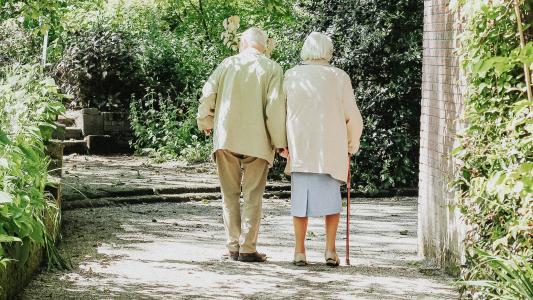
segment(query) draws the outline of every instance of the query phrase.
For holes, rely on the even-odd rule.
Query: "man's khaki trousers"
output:
[[[216,150],[215,157],[220,181],[223,200],[223,214],[227,240],[227,247],[229,251],[238,251],[241,253],[252,253],[256,252],[256,246],[259,228],[262,215],[262,201],[265,188],[268,171],[268,162],[263,159],[233,153],[226,150]],[[241,183],[244,203],[242,213],[240,207]]]

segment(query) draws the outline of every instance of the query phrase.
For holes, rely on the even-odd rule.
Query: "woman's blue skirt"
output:
[[[307,173],[293,172],[291,175],[291,215],[295,217],[313,217],[330,215],[340,213],[342,209],[342,199],[340,191],[341,182],[333,178],[327,174]]]

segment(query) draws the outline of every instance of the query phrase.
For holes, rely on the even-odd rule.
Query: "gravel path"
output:
[[[268,254],[269,262],[252,264],[223,260],[220,255],[224,252],[224,234],[220,199],[173,203],[159,203],[73,209],[64,212],[63,220],[61,252],[72,261],[73,269],[69,271],[44,271],[35,278],[20,297],[24,299],[297,299],[457,299],[458,295],[452,284],[454,280],[420,261],[416,253],[417,248],[416,225],[417,203],[415,198],[352,199],[351,266],[342,265],[334,270],[323,264],[324,231],[322,218],[314,218],[310,220],[307,244],[310,266],[297,268],[290,263],[292,256],[292,228],[288,200],[271,198],[264,201],[264,214],[259,241],[259,250]],[[338,249],[344,263],[344,228],[341,224]]]

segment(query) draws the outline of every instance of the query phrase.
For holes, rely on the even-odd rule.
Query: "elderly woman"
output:
[[[290,155],[286,171],[291,173],[291,206],[295,235],[295,247],[294,264],[302,266],[307,264],[304,245],[308,221],[308,217],[325,216],[326,240],[325,260],[328,266],[338,266],[340,261],[335,246],[336,236],[342,204],[340,186],[346,183],[349,170],[349,157],[357,152],[363,125],[361,115],[356,104],[350,78],[345,72],[329,64],[333,51],[333,44],[329,37],[321,33],[313,32],[306,39],[301,52],[302,64],[286,71],[284,87],[287,97],[287,136]]]

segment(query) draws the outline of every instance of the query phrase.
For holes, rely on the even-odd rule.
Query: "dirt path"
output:
[[[292,230],[288,199],[265,199],[264,204],[264,216],[260,235],[259,250],[268,254],[268,263],[252,264],[223,260],[220,255],[224,252],[224,232],[219,199],[180,203],[159,203],[72,209],[64,212],[62,253],[72,260],[73,270],[43,272],[36,277],[21,296],[22,299],[231,299],[239,298],[260,299],[456,299],[457,295],[451,284],[453,280],[419,261],[416,254],[416,198],[353,199],[351,266],[344,266],[334,269],[324,266],[322,257],[324,241],[322,219],[311,219],[307,244],[310,266],[302,268],[291,265],[292,253]],[[344,234],[340,234],[338,252],[344,254]]]

